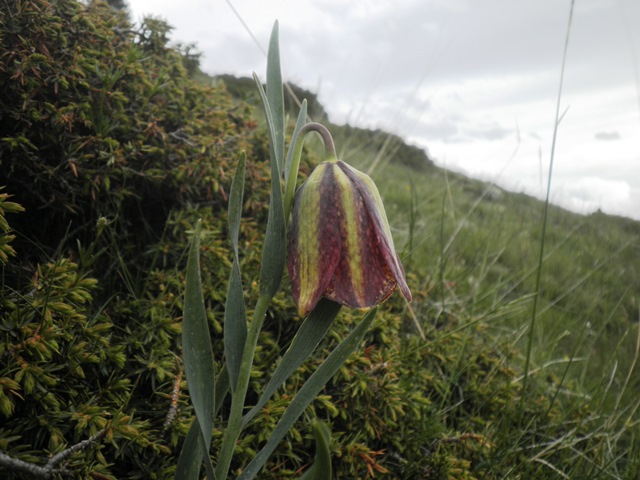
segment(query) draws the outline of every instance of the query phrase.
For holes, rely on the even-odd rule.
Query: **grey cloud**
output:
[[[621,139],[621,134],[617,131],[601,131],[603,132],[599,132],[595,133],[594,137],[596,140],[607,141],[617,140]]]
[[[455,143],[470,143],[479,140],[497,141],[502,140],[514,134],[514,129],[512,128],[507,129],[497,124],[486,124],[484,125],[471,125],[457,129],[455,134],[448,137],[440,138],[445,141]]]
[[[464,163],[469,147],[498,148],[516,138],[517,128],[509,124],[514,117],[522,127],[521,139],[547,150],[550,134],[540,120],[542,108],[552,113],[557,92],[569,13],[569,2],[539,0],[523,2],[454,0],[381,0],[346,3],[342,0],[318,0],[293,16],[283,0],[282,11],[272,13],[280,19],[280,44],[284,78],[317,93],[333,121],[353,120],[355,124],[388,130],[422,145],[439,145],[431,149],[452,163]],[[628,158],[637,148],[630,133],[607,114],[611,111],[627,111],[634,103],[625,92],[634,90],[633,59],[640,47],[640,37],[632,19],[640,18],[640,3],[636,0],[580,0],[574,9],[562,97],[563,106],[594,106],[576,118],[572,109],[562,125],[561,136],[579,123],[581,131],[591,133],[592,145],[607,153],[577,158],[563,155],[554,170],[568,169],[572,178],[582,175],[615,179],[623,175],[635,192],[640,190],[640,158],[633,163]],[[255,70],[263,78],[266,59],[233,16],[223,16],[237,25],[237,29],[221,28],[202,16],[192,16],[175,38],[184,41],[197,37],[199,49],[204,52],[203,67],[211,73],[232,73],[246,76]],[[234,0],[260,43],[266,48],[272,20],[250,0]],[[522,157],[535,167],[540,163],[535,153],[523,148]],[[169,21],[189,10],[172,8]],[[606,101],[606,113],[599,105]],[[129,0],[133,4],[149,0]],[[209,7],[208,19],[215,8]]]

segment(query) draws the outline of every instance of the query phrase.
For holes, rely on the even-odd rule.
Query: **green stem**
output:
[[[230,415],[224,434],[220,453],[216,468],[216,478],[221,480],[226,479],[236,444],[242,429],[242,416],[251,373],[258,337],[272,297],[266,296],[260,296],[256,304],[254,314],[248,330],[238,377],[236,389],[232,393],[232,399]]]
[[[562,60],[556,107],[555,118],[552,140],[548,175],[547,182],[547,188],[544,209],[539,253],[538,260],[532,310],[530,323],[528,329],[528,336],[526,350],[522,391],[520,402],[520,423],[521,425],[524,418],[531,359],[532,354],[534,330],[536,325],[537,315],[537,308],[540,295],[541,279],[541,275],[544,259],[544,251],[550,201],[550,195],[555,155],[557,137],[560,120],[560,110],[567,54],[573,16],[575,0],[571,2]]]
[[[326,160],[334,162],[337,161],[337,156],[334,141],[328,129],[319,123],[311,122],[303,126],[292,141],[293,145],[293,153],[291,165],[286,181],[286,185],[284,201],[284,209],[285,219],[288,220],[292,209],[296,184],[298,175],[298,171],[305,137],[309,132],[316,132],[321,136],[325,147]]]

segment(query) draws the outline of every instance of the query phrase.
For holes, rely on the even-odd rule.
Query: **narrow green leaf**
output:
[[[237,256],[238,250],[238,243],[240,224],[242,213],[246,163],[246,152],[242,151],[239,156],[236,170],[231,185],[229,198],[228,215],[228,227],[233,250]]]
[[[209,456],[208,453],[203,456],[206,474],[207,474],[207,480],[216,480],[217,478],[212,464]]]
[[[290,346],[284,355],[257,403],[243,418],[243,428],[255,416],[277,390],[286,380],[311,354],[328,331],[340,309],[341,305],[323,298],[308,316],[298,330]]]
[[[229,379],[232,390],[235,390],[243,353],[247,333],[246,322],[246,316],[241,279],[241,274],[239,269],[237,255],[234,259],[228,285],[227,296],[225,304],[224,325],[224,345],[225,357],[227,362]]]
[[[185,371],[190,395],[204,441],[205,452],[209,450],[213,426],[213,411],[215,400],[215,393],[214,389],[215,377],[213,354],[211,341],[204,304],[202,289],[199,257],[201,222],[198,221],[192,240],[187,263],[182,335],[182,342]]]
[[[307,113],[307,100],[303,99],[298,116],[289,147],[286,158],[284,176],[285,174],[285,181],[288,186],[289,179],[292,176],[297,177],[299,161],[298,157],[298,165],[292,165],[294,149],[301,129],[303,128],[306,123]]]
[[[255,72],[253,74],[254,81],[255,83],[262,101],[266,119],[270,142],[271,155],[271,159],[274,160],[276,159],[275,153],[274,146],[276,135],[274,127],[274,121],[269,101],[267,95],[259,78]]]
[[[242,209],[245,175],[245,169],[246,157],[243,151],[240,156],[230,191],[228,220],[230,237],[234,256],[229,280],[225,305],[224,324],[224,348],[231,388],[235,390],[247,333],[246,316],[238,253],[238,240]]]
[[[329,356],[311,376],[297,393],[279,421],[265,445],[244,470],[238,480],[249,480],[255,478],[269,457],[304,410],[316,397],[320,391],[346,361],[350,354],[357,348],[367,331],[375,315],[377,309],[373,309],[365,315],[363,319],[348,336]]]
[[[198,480],[203,457],[205,454],[202,438],[200,425],[198,423],[196,418],[188,432],[182,447],[178,460],[174,476],[174,480]]]
[[[286,254],[286,230],[280,173],[277,157],[275,152],[276,134],[274,128],[269,101],[258,78],[254,75],[255,80],[262,99],[269,128],[271,151],[271,192],[267,228],[263,248],[260,275],[260,295],[266,298],[272,298],[279,288],[284,270]]]
[[[271,175],[271,195],[267,226],[263,248],[260,272],[260,295],[266,297],[272,298],[278,291],[284,271],[286,252],[286,237],[284,213],[280,180],[277,174],[277,167],[272,164]]]
[[[232,459],[242,427],[242,416],[245,406],[246,395],[251,375],[251,370],[259,334],[261,330],[271,298],[259,296],[247,333],[247,338],[236,389],[233,393],[228,419],[217,459],[216,474],[220,479],[226,479]]]
[[[276,20],[272,29],[267,58],[267,73],[266,92],[271,111],[274,130],[274,148],[280,172],[283,170],[284,156],[284,133],[285,121],[283,87],[281,73],[279,50],[279,24]]]
[[[292,207],[294,198],[301,154],[303,145],[303,141],[299,137],[300,133],[306,122],[307,112],[307,102],[305,98],[302,103],[287,155],[285,166],[285,186],[284,207],[285,221],[288,222]]]
[[[329,427],[323,423],[314,418],[313,425],[314,433],[316,444],[316,453],[314,463],[299,480],[332,480],[332,468],[330,450],[330,441],[331,433]]]
[[[216,376],[215,389],[214,417],[217,415],[229,391],[229,377],[227,367],[225,363]]]
[[[216,478],[210,458],[205,448],[203,439],[201,433],[201,428],[196,417],[187,434],[179,457],[174,476],[174,480],[198,480],[203,460],[204,461],[208,480],[216,480]]]

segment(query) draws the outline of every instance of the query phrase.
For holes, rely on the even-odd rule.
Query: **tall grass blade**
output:
[[[543,267],[545,241],[548,222],[548,214],[550,202],[551,184],[555,154],[555,149],[560,118],[560,104],[562,96],[563,82],[572,21],[575,0],[571,1],[562,61],[556,107],[555,118],[552,141],[548,176],[542,228],[535,287],[535,293],[533,300],[532,312],[528,332],[527,346],[526,350],[520,412],[523,416],[525,411],[524,404],[526,397],[534,334],[537,315],[537,309],[540,292],[542,265]]]
[[[255,73],[254,78],[261,97],[267,121],[270,140],[271,157],[270,161],[271,173],[271,193],[267,229],[264,243],[260,274],[260,295],[271,299],[278,290],[284,270],[285,254],[285,240],[286,236],[281,176],[283,162],[284,123],[283,100],[278,47],[278,22],[273,27],[267,62],[267,76],[266,93]],[[276,86],[271,84],[278,81]],[[272,105],[272,100],[277,105]]]
[[[247,334],[246,315],[239,263],[238,241],[244,189],[246,154],[241,152],[230,190],[229,205],[229,232],[234,255],[225,304],[224,325],[224,347],[231,389],[235,390]]]
[[[244,427],[259,411],[276,391],[286,380],[311,354],[328,331],[340,309],[341,305],[326,299],[322,299],[314,310],[308,316],[298,330],[289,348],[284,355],[257,403],[243,418]]]
[[[377,309],[373,309],[365,315],[363,319],[318,368],[304,384],[285,411],[265,445],[244,470],[238,480],[249,480],[255,478],[269,457],[294,423],[314,399],[320,391],[346,361],[349,356],[359,345],[371,324]]]
[[[247,332],[247,337],[236,389],[232,395],[232,401],[227,424],[225,428],[216,466],[216,475],[222,479],[226,479],[239,436],[242,429],[242,414],[244,410],[246,395],[251,375],[251,369],[259,334],[266,315],[267,309],[271,301],[270,297],[259,296],[250,325]]]
[[[257,76],[254,73],[254,79],[262,100],[267,121],[270,143],[271,196],[265,237],[259,275],[259,295],[252,321],[248,330],[232,397],[232,402],[227,427],[224,433],[215,473],[222,478],[226,478],[236,444],[242,428],[242,416],[249,379],[259,333],[271,300],[278,290],[284,273],[286,238],[281,172],[283,163],[282,148],[276,146],[283,141],[283,128],[275,127],[285,120],[280,106],[272,108],[269,98]],[[282,94],[275,93],[273,82],[278,80],[280,91],[282,88],[280,76],[279,57],[277,50],[277,22],[273,30],[267,69],[268,73],[267,88],[274,102],[278,105],[282,100]]]

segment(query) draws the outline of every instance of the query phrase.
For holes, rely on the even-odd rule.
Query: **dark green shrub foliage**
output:
[[[191,81],[183,65],[181,53],[166,46],[169,27],[160,20],[148,18],[138,32],[133,32],[124,14],[97,2],[84,7],[75,2],[18,1],[3,7],[2,28],[3,55],[0,82],[0,131],[1,184],[11,184],[17,199],[31,214],[15,225],[26,237],[39,239],[43,247],[54,250],[67,230],[85,244],[94,239],[96,222],[101,215],[114,221],[120,244],[137,243],[138,247],[157,237],[170,210],[187,201],[210,201],[224,204],[224,175],[226,164],[247,142],[242,134],[242,112],[232,105],[222,90],[202,87]]]
[[[193,418],[182,374],[180,338],[185,259],[189,231],[200,217],[207,233],[202,242],[202,275],[216,361],[222,363],[221,329],[230,259],[226,236],[226,202],[234,161],[240,150],[247,150],[248,166],[241,240],[244,293],[255,301],[260,244],[269,186],[265,133],[256,131],[250,107],[230,97],[222,83],[209,87],[195,81],[189,72],[200,75],[195,54],[167,44],[168,24],[152,17],[134,30],[125,13],[98,1],[84,5],[72,0],[17,0],[0,3],[0,187],[0,282],[0,453],[42,466],[49,456],[104,430],[98,443],[74,454],[63,465],[77,478],[171,478],[181,444]],[[405,307],[397,299],[386,303],[359,354],[354,355],[310,408],[331,424],[334,465],[337,478],[547,478],[551,469],[528,460],[562,435],[578,437],[591,427],[587,409],[572,410],[571,422],[560,420],[548,383],[533,384],[524,414],[529,428],[522,430],[519,384],[511,364],[514,351],[496,343],[466,312],[439,312],[428,300],[428,287],[411,278],[415,310],[426,331],[426,341],[409,333]],[[261,447],[295,390],[360,317],[359,312],[342,312],[315,359],[304,365],[253,421],[237,447],[232,470],[237,473]],[[260,337],[249,399],[256,398],[299,325],[290,297],[278,295]],[[312,435],[304,418],[276,451],[261,478],[297,478],[313,457]],[[544,451],[543,460],[554,465],[578,465],[570,473],[587,473],[601,458],[577,441],[574,449]],[[409,156],[404,162],[413,168],[429,168],[427,159]],[[223,426],[218,418],[211,452],[215,456]],[[13,470],[0,466],[1,478],[25,478]],[[508,455],[516,445],[523,457]]]
[[[103,445],[74,456],[74,471],[110,473],[119,478],[166,478],[176,461],[171,454],[189,422],[189,410],[165,432],[162,426],[171,405],[174,382],[180,375],[179,344],[182,278],[176,273],[186,241],[185,235],[197,216],[176,213],[190,204],[203,203],[215,235],[207,248],[214,251],[218,261],[214,278],[227,277],[224,238],[216,230],[223,222],[230,160],[251,142],[252,130],[245,105],[233,103],[222,86],[212,88],[195,83],[187,73],[181,52],[167,45],[168,24],[151,18],[134,32],[125,14],[97,1],[86,6],[70,1],[4,1],[0,7],[0,36],[3,47],[0,68],[0,185],[8,185],[15,202],[7,202],[3,191],[0,231],[3,263],[18,252],[2,272],[0,367],[0,449],[14,457],[42,463],[50,452],[57,452],[107,427]],[[4,212],[18,211],[18,202],[27,212],[5,219]],[[10,220],[16,234],[14,239],[5,220]],[[219,306],[220,293],[209,298]],[[254,201],[259,215],[264,208]],[[214,290],[222,281],[211,281]],[[180,243],[170,241],[177,233]]]

